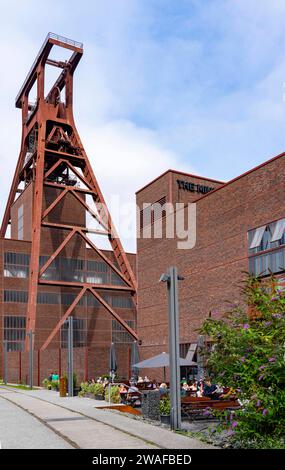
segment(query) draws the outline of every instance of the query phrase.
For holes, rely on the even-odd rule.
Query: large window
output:
[[[21,253],[5,252],[4,255],[4,276],[6,277],[23,278],[27,278],[29,274],[29,267],[30,255]]]
[[[77,259],[58,257],[50,264],[47,270],[43,273],[42,278],[48,280],[71,282],[86,282],[92,284],[121,285],[125,285],[124,281],[103,261],[91,260],[86,261],[82,259]],[[21,253],[6,252],[4,255],[4,277],[24,278],[28,278],[29,272],[30,255]],[[42,268],[49,258],[49,256],[40,256],[39,268]],[[43,301],[42,303],[55,303],[53,302]]]
[[[26,329],[26,316],[13,316],[4,316],[4,339],[7,343],[7,351],[24,351],[24,345]]]
[[[10,302],[23,303],[27,303],[28,299],[28,292],[26,291],[18,291],[8,290],[4,290],[4,302]]]
[[[109,276],[109,268],[106,263],[98,261],[87,261],[87,265],[86,280],[87,283],[98,284],[108,284],[110,283]]]
[[[125,296],[121,296],[116,295],[112,296],[111,296],[110,302],[111,300],[111,306],[115,308],[125,308],[130,309],[133,307],[133,303],[131,297],[126,295]]]
[[[112,342],[117,343],[122,343],[126,344],[131,343],[133,342],[133,338],[117,320],[112,320]],[[132,320],[126,320],[127,325],[131,327],[132,328],[134,328],[134,321]]]
[[[248,232],[249,264],[249,269],[251,273],[257,276],[265,276],[272,273],[275,274],[285,272],[285,219],[282,219],[257,228]]]
[[[68,258],[57,257],[43,274],[42,277],[44,279],[53,280],[57,280],[69,282],[84,282],[84,272],[83,274],[84,266],[84,260],[80,259],[76,259]],[[48,261],[49,257],[47,256],[40,256],[40,265],[41,267]]]
[[[73,318],[73,347],[85,347],[87,344],[87,337],[86,320],[84,319]],[[65,322],[61,328],[61,347],[63,348],[67,348],[68,346],[68,322]]]

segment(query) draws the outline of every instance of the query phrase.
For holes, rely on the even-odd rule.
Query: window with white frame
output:
[[[29,269],[30,255],[22,253],[6,252],[4,254],[4,277],[27,278],[29,274]]]
[[[278,274],[285,271],[285,218],[283,218],[268,224],[258,227],[248,232],[249,267],[251,273],[256,276],[264,276],[272,274]]]

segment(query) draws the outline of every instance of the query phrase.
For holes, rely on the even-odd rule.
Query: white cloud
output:
[[[83,142],[107,200],[114,193],[121,194],[126,201],[132,199],[136,190],[171,166],[220,179],[231,178],[283,150],[285,143],[284,131],[285,109],[284,96],[285,65],[284,54],[285,4],[283,0],[238,0],[232,3],[227,0],[167,2],[163,0],[145,2],[141,0],[78,1],[70,0],[42,2],[40,16],[37,2],[30,0],[23,2],[12,0],[8,3],[0,0],[1,11],[0,50],[3,65],[0,77],[1,126],[0,141],[0,170],[2,175],[0,193],[2,211],[8,194],[20,146],[21,112],[14,109],[14,98],[48,30],[84,42],[85,54],[76,72],[74,101],[76,122]],[[47,10],[57,12],[53,15],[46,15]]]
[[[118,197],[122,211],[127,210],[130,204],[132,205],[131,212],[135,221],[135,192],[160,174],[170,168],[183,169],[177,155],[163,147],[159,140],[159,135],[148,129],[140,128],[128,121],[116,121],[90,127],[85,127],[80,130],[82,141],[104,196],[108,205],[114,209],[111,214],[114,218],[114,222],[123,239],[126,250],[135,251],[135,227],[126,231],[124,225],[126,223],[131,224],[127,217],[116,211],[116,198]]]

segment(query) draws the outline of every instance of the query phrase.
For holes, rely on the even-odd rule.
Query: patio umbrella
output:
[[[166,377],[165,368],[169,366],[170,361],[169,356],[169,354],[165,352],[162,353],[157,355],[138,363],[134,364],[134,366],[140,369],[143,368],[154,368],[163,367],[164,369],[164,382]],[[180,366],[186,366],[197,365],[196,363],[190,360],[182,358],[180,358]]]
[[[205,378],[205,338],[202,334],[198,336],[197,349],[197,363],[198,369],[197,378],[198,382],[204,380]]]
[[[117,365],[116,356],[115,347],[114,343],[111,343],[110,351],[109,362],[110,375],[112,378],[112,382],[115,373],[117,369]]]
[[[137,340],[132,343],[131,354],[131,367],[132,375],[137,381],[139,373],[139,368],[134,365],[139,361],[139,353]]]

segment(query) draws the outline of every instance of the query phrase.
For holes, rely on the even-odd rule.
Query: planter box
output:
[[[161,423],[165,424],[170,425],[170,415],[160,415]]]

